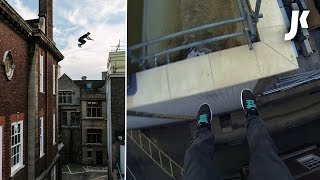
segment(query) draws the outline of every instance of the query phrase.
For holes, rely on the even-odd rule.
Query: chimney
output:
[[[86,76],[82,76],[81,80],[86,80],[88,78]]]
[[[39,0],[39,27],[42,31],[49,39],[53,40],[53,8],[52,10],[53,5],[52,0]]]

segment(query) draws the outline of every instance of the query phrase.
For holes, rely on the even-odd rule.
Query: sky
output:
[[[61,75],[65,73],[74,80],[81,79],[82,76],[87,76],[87,79],[101,79],[101,72],[106,71],[108,54],[120,41],[122,46],[126,46],[126,0],[78,0],[74,1],[58,0],[53,0],[53,23],[54,27],[53,31],[55,44],[65,57],[60,63],[61,69]],[[25,19],[35,19],[38,15],[38,0],[5,0]],[[91,32],[90,37],[95,41],[87,41],[87,43],[80,48],[78,46],[78,38],[87,32]]]

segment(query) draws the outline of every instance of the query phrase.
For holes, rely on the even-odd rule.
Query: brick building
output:
[[[106,102],[105,80],[86,80],[85,76],[80,80],[73,80],[65,74],[59,78],[59,105],[61,129],[62,139],[65,146],[63,150],[63,161],[66,163],[76,163],[93,166],[105,166],[107,163],[107,150],[106,146],[107,142],[106,121],[107,123]]]
[[[108,153],[110,158],[109,161],[109,172],[114,169],[120,168],[123,175],[125,166],[124,158],[125,136],[125,51],[116,51],[109,53],[108,68],[108,73],[105,73],[105,77],[102,78],[106,80],[107,92],[109,92],[107,96],[109,116],[107,117],[112,121],[108,121],[108,130],[111,129],[108,134],[108,145],[113,148],[108,148]],[[109,173],[109,178],[111,175]]]
[[[2,145],[0,148],[0,179],[49,179],[53,180],[57,179],[61,179],[61,175],[59,159],[60,156],[59,151],[62,147],[57,138],[59,133],[56,128],[57,124],[56,119],[58,115],[56,94],[57,86],[56,82],[58,69],[59,67],[58,62],[62,60],[63,56],[55,46],[52,35],[52,0],[39,0],[39,19],[25,21],[6,1],[0,1],[0,55],[4,58],[0,68],[0,87],[1,91],[0,96],[0,141]]]

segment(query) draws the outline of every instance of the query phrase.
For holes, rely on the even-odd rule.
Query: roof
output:
[[[51,52],[53,56],[57,58],[56,61],[61,61],[64,57],[60,51],[56,47],[54,42],[47,37],[44,33],[42,33],[40,29],[33,27],[32,23],[35,23],[36,21],[35,19],[27,21],[22,18],[6,1],[0,1],[0,19],[11,27],[16,30],[16,32],[28,40],[34,40],[38,43],[45,47],[47,50]]]

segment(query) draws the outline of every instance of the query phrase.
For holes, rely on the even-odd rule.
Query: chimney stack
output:
[[[39,27],[42,31],[49,39],[53,40],[53,4],[52,0],[39,0]]]
[[[86,80],[88,78],[86,76],[82,76],[81,80]]]

